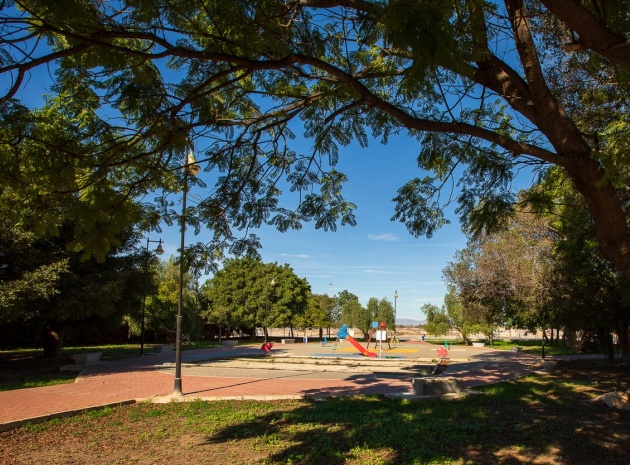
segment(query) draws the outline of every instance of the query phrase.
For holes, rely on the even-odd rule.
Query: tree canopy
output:
[[[218,324],[252,333],[254,328],[261,327],[265,330],[269,327],[293,327],[300,324],[309,304],[310,287],[305,279],[298,277],[288,265],[266,264],[253,258],[228,259],[214,277],[202,284],[202,291],[208,306],[202,311],[202,315],[209,323]]]
[[[568,0],[454,0],[439,2],[428,0],[125,0],[3,0],[0,4],[0,74],[6,84],[0,101],[0,178],[10,194],[1,206],[2,214],[15,218],[18,201],[41,211],[38,227],[53,230],[59,219],[45,212],[69,193],[81,200],[78,208],[62,210],[65,217],[83,219],[73,243],[88,255],[102,256],[128,221],[142,218],[148,227],[169,216],[168,193],[180,189],[182,159],[190,144],[196,146],[203,169],[213,173],[214,184],[188,218],[213,232],[206,244],[214,258],[226,249],[235,252],[252,251],[258,243],[251,234],[237,240],[234,233],[268,223],[283,231],[309,221],[324,229],[354,223],[353,206],[340,193],[345,176],[334,169],[345,145],[357,140],[364,147],[372,137],[386,143],[391,135],[403,133],[418,140],[418,165],[434,174],[409,180],[399,191],[393,218],[406,224],[411,233],[430,235],[446,221],[442,208],[452,200],[448,193],[456,183],[461,223],[471,233],[503,227],[518,201],[512,183],[519,170],[561,166],[589,208],[601,253],[630,278],[630,233],[625,195],[629,144],[628,103],[630,63],[628,0]],[[35,105],[23,99],[43,72],[53,77],[44,104]],[[299,197],[295,208],[285,208],[278,202],[282,178]],[[290,146],[297,130],[311,142],[310,153],[298,153]],[[522,201],[540,205],[544,198],[537,196]],[[158,191],[158,202],[146,202],[146,196]],[[133,198],[152,204],[139,209]]]

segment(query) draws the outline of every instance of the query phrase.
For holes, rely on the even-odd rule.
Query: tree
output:
[[[453,330],[459,333],[462,340],[465,344],[470,344],[470,336],[476,333],[484,333],[484,328],[480,323],[471,319],[471,317],[466,311],[464,304],[457,294],[455,286],[449,285],[447,288],[447,293],[444,299],[443,309],[448,317],[449,325],[449,329]]]
[[[553,291],[550,283],[553,266],[553,251],[558,238],[552,227],[548,218],[540,218],[530,213],[520,213],[508,222],[508,229],[469,241],[467,248],[457,253],[455,261],[448,264],[444,271],[444,277],[449,286],[450,296],[455,302],[452,306],[456,309],[461,306],[461,311],[455,311],[459,327],[463,328],[464,323],[483,324],[487,327],[506,326],[527,327],[533,330],[539,327],[547,327],[550,321],[551,295]]]
[[[68,259],[63,257],[52,257],[45,253],[38,253],[38,237],[34,234],[24,230],[18,226],[9,224],[6,220],[0,220],[0,321],[9,322],[21,319],[29,319],[36,315],[39,309],[59,292],[59,284],[62,274],[68,272]]]
[[[252,250],[256,243],[254,236],[235,241],[232,231],[269,223],[284,231],[311,220],[323,229],[354,223],[353,206],[340,195],[345,176],[334,169],[341,148],[354,139],[365,147],[371,134],[386,143],[390,136],[404,131],[420,142],[419,166],[435,176],[413,179],[399,190],[394,218],[406,224],[411,233],[431,235],[444,222],[440,191],[459,175],[459,215],[465,229],[473,233],[498,230],[516,207],[512,179],[523,168],[561,167],[587,204],[602,254],[630,278],[630,234],[626,207],[620,194],[626,181],[627,152],[618,152],[628,138],[627,102],[630,53],[628,1],[542,0],[469,1],[370,0],[244,1],[151,0],[119,2],[76,0],[51,3],[47,0],[2,1],[2,73],[7,83],[2,101],[0,178],[16,195],[1,210],[9,216],[18,200],[40,208],[66,192],[81,192],[82,208],[67,214],[85,216],[84,232],[75,241],[88,254],[102,255],[121,225],[139,213],[128,200],[160,188],[166,193],[182,188],[175,183],[189,140],[201,142],[205,169],[217,172],[217,183],[197,209],[195,222],[214,232],[206,245],[212,252]],[[41,109],[32,110],[14,97],[27,88],[27,74],[47,65],[55,73],[50,97]],[[296,209],[284,209],[277,203],[279,177],[286,175],[291,189],[304,193]],[[303,156],[287,148],[299,118],[313,151]],[[99,212],[117,212],[103,240],[93,233]]]
[[[386,327],[392,330],[395,328],[394,321],[394,307],[392,303],[386,298],[382,298],[378,303],[378,309],[375,321],[382,321],[386,323]]]
[[[341,319],[340,323],[343,324],[360,329],[366,336],[371,326],[371,319],[367,309],[360,304],[358,296],[357,296],[346,290],[343,290],[337,296],[337,300],[341,310]]]
[[[439,308],[433,304],[426,304],[421,307],[426,316],[426,320],[425,329],[428,334],[438,336],[447,334],[450,328],[448,317],[444,309]]]
[[[335,299],[325,294],[312,294],[309,299],[309,305],[306,311],[306,315],[308,315],[308,324],[304,326],[310,326],[319,327],[319,337],[323,338],[323,331],[324,327],[328,330],[327,335],[330,336],[330,327],[335,324],[335,313],[336,303]]]
[[[202,291],[208,306],[201,314],[210,323],[219,323],[252,334],[255,327],[262,327],[265,332],[268,327],[293,327],[297,322],[297,318],[303,315],[308,305],[308,298],[310,287],[305,279],[297,277],[289,265],[265,264],[259,260],[251,258],[228,259],[214,277],[203,284]]]
[[[583,200],[567,182],[563,173],[558,170],[549,170],[542,181],[543,186],[536,186],[531,189],[537,191],[544,190],[554,201],[549,215],[556,237],[553,256],[552,270],[548,275],[548,286],[553,290],[549,294],[549,304],[544,316],[548,326],[552,328],[564,328],[565,341],[577,349],[593,349],[593,340],[608,350],[612,358],[612,345],[610,341],[610,332],[618,334],[623,360],[630,360],[630,321],[627,296],[630,292],[630,282],[606,260],[601,257],[596,241],[593,225]]]
[[[68,223],[61,226],[58,236],[41,236],[6,221],[0,221],[0,323],[29,322],[31,331],[44,337],[37,341],[44,346],[44,358],[59,358],[69,331],[75,329],[74,340],[82,338],[83,343],[99,339],[97,333],[117,329],[122,326],[124,315],[138,315],[142,296],[144,273],[143,268],[144,258],[136,247],[139,237],[134,231],[128,231],[120,240],[120,245],[111,249],[102,264],[93,259],[81,261],[81,254],[67,250],[66,245],[76,226]],[[89,331],[80,330],[83,324],[90,324],[94,327]],[[29,340],[32,335],[22,334],[22,340]],[[28,216],[23,220],[28,224]]]
[[[156,293],[147,295],[146,306],[146,318],[145,329],[149,334],[153,334],[155,338],[159,338],[164,328],[175,332],[176,326],[178,305],[179,301],[179,277],[180,269],[179,265],[174,257],[170,257],[167,261],[161,261],[157,264]],[[198,339],[201,333],[203,325],[200,315],[201,310],[198,295],[196,278],[189,272],[185,272],[183,276],[182,301],[182,333],[188,336],[193,341]]]

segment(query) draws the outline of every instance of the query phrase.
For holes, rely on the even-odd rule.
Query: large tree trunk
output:
[[[44,358],[61,358],[63,345],[64,331],[65,330],[64,323],[61,321],[50,320],[43,334],[43,340]]]
[[[628,320],[623,320],[617,323],[616,332],[618,336],[618,342],[622,357],[623,362],[627,363],[630,362],[630,324]]]
[[[619,195],[610,183],[606,181],[605,174],[599,163],[591,158],[590,154],[576,157],[564,166],[575,187],[582,195],[586,201],[594,221],[597,240],[603,256],[614,264],[623,275],[630,279],[630,232],[628,228],[627,216]]]

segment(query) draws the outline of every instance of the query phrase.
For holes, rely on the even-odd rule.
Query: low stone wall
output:
[[[460,379],[448,377],[442,378],[414,378],[411,382],[415,395],[435,396],[439,396],[447,394],[463,392],[463,385]]]
[[[160,345],[154,347],[154,352],[159,353],[168,353],[173,351],[174,350],[174,346],[172,345]]]
[[[88,365],[98,363],[103,352],[94,352],[92,353],[88,353],[74,354],[72,357],[76,365]]]

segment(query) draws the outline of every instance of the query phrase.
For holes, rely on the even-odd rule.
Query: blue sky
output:
[[[431,303],[441,307],[446,290],[441,271],[453,259],[455,251],[465,247],[466,238],[461,234],[458,219],[451,208],[447,216],[451,223],[438,230],[431,239],[413,238],[402,223],[389,221],[395,212],[393,200],[398,190],[408,179],[427,175],[417,167],[416,160],[420,144],[411,138],[397,137],[384,146],[373,140],[366,150],[355,144],[341,148],[339,164],[335,167],[349,177],[344,189],[344,197],[357,205],[356,216],[358,225],[341,227],[335,232],[323,232],[307,222],[301,230],[282,233],[270,227],[255,231],[261,238],[263,247],[260,251],[263,261],[290,265],[298,276],[307,279],[314,293],[335,294],[346,289],[357,296],[365,306],[370,297],[387,298],[394,304],[394,294],[397,290],[396,308],[397,318],[421,320],[425,318],[421,310],[422,304]],[[176,255],[180,239],[178,227],[164,229],[161,236],[166,253],[163,258]],[[186,244],[205,240],[203,231],[196,238],[189,227],[186,238]],[[157,239],[157,233],[153,233],[150,239]]]

